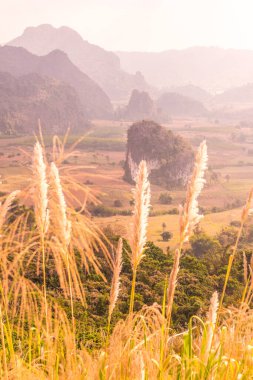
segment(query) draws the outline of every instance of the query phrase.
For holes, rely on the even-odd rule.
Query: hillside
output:
[[[110,117],[112,112],[112,107],[109,98],[99,86],[91,79],[77,68],[70,60],[66,54],[58,50],[52,52],[45,56],[40,57],[32,54],[23,48],[5,46],[0,48],[0,71],[9,73],[15,76],[19,76],[33,73],[58,79],[73,87],[76,91],[80,99],[82,106],[84,115],[88,118],[103,118]]]
[[[133,90],[127,105],[119,107],[115,114],[117,118],[135,121],[145,119],[154,120],[158,122],[166,122],[173,117],[204,116],[209,112],[202,103],[188,96],[185,96],[175,92],[164,92],[157,100],[153,100],[150,96],[148,92],[143,91]],[[209,101],[212,99],[211,94]]]
[[[208,92],[200,87],[189,84],[188,85],[180,86],[174,86],[169,88],[166,92],[171,92],[179,94],[188,97],[205,104],[206,103],[210,103],[208,102],[212,99],[212,95]]]
[[[214,102],[219,103],[237,103],[242,104],[249,103],[253,104],[253,83],[250,83],[239,87],[235,87],[225,91],[221,94],[217,94],[214,98]]]
[[[168,92],[163,94],[158,98],[157,103],[158,108],[165,114],[169,116],[199,116],[204,115],[208,112],[203,105],[203,104],[186,96],[181,95],[176,93]]]
[[[112,52],[107,51],[82,39],[82,37],[75,31],[67,27],[54,28],[52,25],[40,25],[40,26],[27,28],[21,36],[9,42],[8,45],[15,46],[20,46],[37,55],[45,55],[56,49],[60,49],[66,53],[74,64],[83,72],[99,84],[108,95],[114,100],[127,99],[134,88],[141,90],[147,90],[148,86],[145,81],[143,76],[138,70],[131,75],[122,70],[120,65],[120,61],[117,55]]]
[[[54,79],[39,76],[38,74],[30,74],[16,78],[7,73],[0,72],[0,134],[5,134],[9,135],[27,133],[32,134],[37,128],[39,118],[41,121],[43,131],[47,133],[64,133],[69,126],[73,132],[81,132],[90,125],[83,115],[82,108],[78,96],[73,88],[68,85]]]
[[[222,91],[235,86],[240,86],[249,82],[253,82],[253,51],[232,49],[225,49],[213,47],[195,47],[191,48],[178,50],[169,50],[161,52],[116,52],[119,58],[123,69],[131,73],[140,70],[151,85],[162,87],[166,87],[187,85],[191,83],[211,92]]]
[[[154,101],[153,101],[148,93],[144,91],[139,91],[135,89],[136,90],[133,90],[128,103],[127,106],[122,108],[118,110],[117,115],[120,118],[132,120],[137,120],[141,119],[150,118],[155,115],[156,111],[156,109]]]

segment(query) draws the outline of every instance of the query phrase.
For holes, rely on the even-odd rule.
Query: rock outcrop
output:
[[[150,119],[154,116],[156,112],[156,108],[154,102],[151,98],[147,92],[135,89],[132,93],[128,103],[126,107],[122,108],[118,111],[120,119],[121,118],[131,120]]]
[[[128,130],[128,134],[126,158],[124,179],[130,182],[132,181],[132,174],[141,160],[144,159],[147,161],[150,171],[150,179],[152,183],[166,187],[168,189],[184,185],[187,181],[192,169],[194,157],[193,150],[186,140],[179,136],[175,135],[164,127],[152,121],[142,121],[133,124]]]

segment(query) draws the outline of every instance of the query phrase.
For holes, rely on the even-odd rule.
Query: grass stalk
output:
[[[252,211],[253,189],[251,189],[245,205],[243,208],[241,216],[240,227],[238,231],[237,237],[231,254],[229,257],[229,259],[226,274],[222,292],[220,300],[219,311],[220,312],[222,307],[226,290],[231,271],[234,260],[238,249],[238,245],[242,234],[244,225],[248,217],[252,212]]]
[[[3,352],[3,359],[4,377],[7,380],[8,380],[8,371],[7,360],[7,356],[5,343],[5,339],[4,328],[3,321],[2,308],[0,304],[0,315],[1,333],[1,340]]]
[[[46,266],[45,247],[45,243],[44,234],[42,234],[41,237],[41,242],[42,258],[42,262],[43,280],[43,291],[45,307],[46,328],[47,334],[49,333],[49,329],[48,312],[48,306],[47,295],[46,276]]]
[[[166,298],[167,294],[168,282],[167,276],[166,276],[164,288],[163,298],[162,305],[162,317],[163,319],[161,327],[160,347],[160,351],[159,370],[159,380],[162,380],[163,378],[163,365],[165,352],[164,351],[166,336],[166,329],[168,325],[166,318]]]
[[[67,269],[68,275],[69,287],[70,297],[71,311],[71,315],[72,323],[73,333],[75,333],[75,322],[74,311],[73,294],[72,283],[71,279],[70,264],[69,259],[69,255],[68,248],[66,253],[67,257]]]
[[[131,287],[130,299],[129,308],[129,314],[132,314],[134,310],[135,291],[136,285],[137,269],[138,268],[133,268],[132,280]]]

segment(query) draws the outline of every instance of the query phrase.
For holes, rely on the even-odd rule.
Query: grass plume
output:
[[[139,165],[135,180],[136,180],[136,185],[133,191],[134,197],[134,209],[132,227],[130,242],[131,251],[130,258],[132,269],[133,274],[130,301],[130,305],[129,310],[132,314],[134,307],[134,303],[135,291],[137,268],[141,261],[144,256],[144,247],[146,243],[147,237],[147,230],[148,218],[150,207],[150,184],[148,178],[148,170],[146,162],[142,160]]]
[[[203,141],[200,145],[197,152],[195,159],[195,163],[192,176],[188,184],[187,188],[186,199],[184,207],[180,207],[180,247],[189,240],[189,238],[197,224],[200,222],[204,215],[199,214],[198,198],[204,186],[205,182],[204,175],[207,168],[207,159],[208,161],[206,141]]]
[[[182,248],[184,244],[188,241],[194,229],[204,216],[199,214],[198,198],[204,186],[205,182],[204,175],[207,168],[207,158],[208,160],[206,141],[203,141],[199,147],[195,159],[195,163],[192,175],[187,187],[186,199],[184,207],[180,207],[180,236],[179,247],[175,252],[173,266],[169,279],[167,297],[167,315],[168,325],[170,323],[172,308],[177,280],[177,275],[179,271],[180,259]]]
[[[48,198],[48,186],[47,179],[46,166],[44,161],[43,152],[42,148],[39,142],[36,142],[34,149],[34,160],[33,164],[34,180],[35,186],[33,195],[34,199],[35,215],[37,226],[40,231],[41,235],[43,235],[47,232],[49,225],[49,221]]]
[[[108,320],[109,318],[108,326],[110,323],[112,314],[115,307],[119,295],[120,285],[120,275],[122,268],[122,255],[123,245],[122,238],[120,238],[118,242],[115,258],[113,266],[113,276],[112,280],[110,293],[109,308],[109,315]]]

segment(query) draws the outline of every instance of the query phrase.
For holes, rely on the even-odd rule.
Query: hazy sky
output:
[[[21,34],[26,26],[34,26],[44,23],[49,23],[55,26],[65,25],[75,29],[88,41],[99,45],[109,50],[119,50],[158,51],[173,48],[183,48],[193,46],[216,46],[253,49],[253,0],[121,0],[0,0],[0,45]]]

